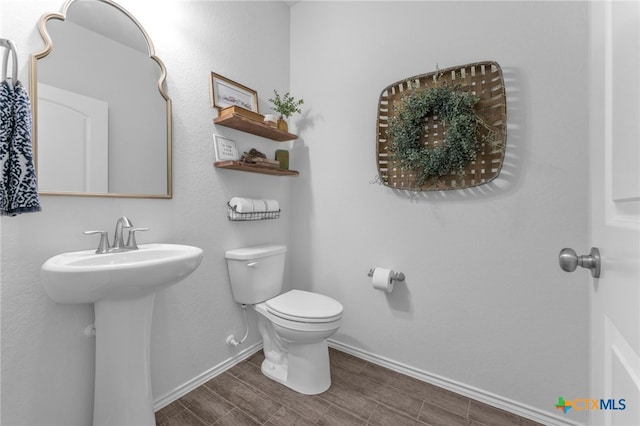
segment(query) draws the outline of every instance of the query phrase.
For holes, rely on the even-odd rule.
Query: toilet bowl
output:
[[[262,372],[268,377],[304,394],[317,394],[325,391],[331,386],[328,350],[326,339],[335,333],[341,325],[342,307],[337,301],[322,295],[298,290],[292,290],[288,292],[262,303],[254,305],[254,310],[259,314],[259,330],[263,339],[265,359],[262,364]],[[315,308],[314,312],[305,316],[302,312],[305,305]],[[324,314],[318,306],[325,307]],[[276,304],[279,309],[273,309]]]
[[[264,375],[302,394],[317,394],[326,391],[331,385],[327,339],[340,328],[343,310],[342,304],[327,296],[302,290],[292,290],[282,293],[284,262],[286,247],[278,245],[264,245],[228,251],[226,255],[234,299],[239,303],[251,305],[258,315],[258,325],[263,341],[265,359],[261,368]]]

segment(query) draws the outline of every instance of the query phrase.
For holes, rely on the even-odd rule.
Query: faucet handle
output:
[[[138,231],[147,231],[151,229],[148,227],[142,227],[140,228],[133,228],[129,230],[127,242],[125,246],[125,248],[134,250],[138,249],[138,248],[135,236],[135,232]]]
[[[98,247],[95,253],[98,254],[103,254],[108,252],[110,248],[110,246],[108,240],[108,232],[106,231],[96,230],[93,230],[89,231],[84,231],[84,235],[100,234],[101,236]]]

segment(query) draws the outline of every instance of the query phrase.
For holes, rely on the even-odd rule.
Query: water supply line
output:
[[[246,325],[246,330],[244,335],[240,341],[236,340],[234,335],[233,334],[228,336],[226,340],[227,345],[232,345],[235,347],[239,346],[240,344],[244,343],[248,336],[249,332],[249,324],[248,322],[246,310],[247,306],[246,304],[241,304],[243,315],[244,321]]]

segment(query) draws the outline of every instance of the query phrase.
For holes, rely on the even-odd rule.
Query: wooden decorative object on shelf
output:
[[[236,114],[240,116],[245,117],[251,120],[262,122],[264,121],[264,116],[260,114],[238,106],[230,106],[220,110],[219,116],[223,116]]]
[[[272,169],[280,169],[280,164],[278,161],[261,158],[256,158],[252,161],[258,166],[267,168]]]
[[[401,80],[385,88],[380,95],[378,110],[376,148],[378,173],[383,185],[396,189],[415,191],[431,191],[469,188],[490,182],[499,175],[504,158],[506,143],[506,96],[501,67],[495,62],[487,61],[450,68]],[[391,144],[386,132],[395,109],[400,107],[403,95],[443,83],[459,86],[461,90],[471,93],[479,98],[476,108],[476,115],[480,118],[477,128],[478,151],[476,157],[462,171],[428,179],[421,187],[417,185],[416,171],[401,169],[397,160],[392,159],[388,148]],[[446,126],[443,127],[437,117],[426,117],[421,142],[426,148],[438,146],[445,140]]]

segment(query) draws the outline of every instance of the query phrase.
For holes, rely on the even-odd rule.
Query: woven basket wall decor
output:
[[[469,188],[490,182],[498,176],[502,167],[506,145],[506,99],[504,83],[501,68],[496,62],[486,61],[450,68],[416,76],[399,81],[385,88],[380,95],[378,108],[376,152],[379,177],[383,184],[391,188],[415,191],[433,191]],[[468,163],[464,170],[438,177],[429,178],[421,187],[416,184],[417,178],[415,171],[401,169],[397,160],[392,159],[388,149],[390,143],[386,130],[389,125],[389,121],[394,115],[394,109],[401,105],[403,96],[415,90],[422,90],[443,83],[459,86],[461,90],[471,93],[479,98],[476,108],[476,114],[483,123],[478,125],[478,148],[476,159]],[[427,116],[425,120],[421,143],[425,147],[434,147],[443,143],[447,128],[434,116]]]

